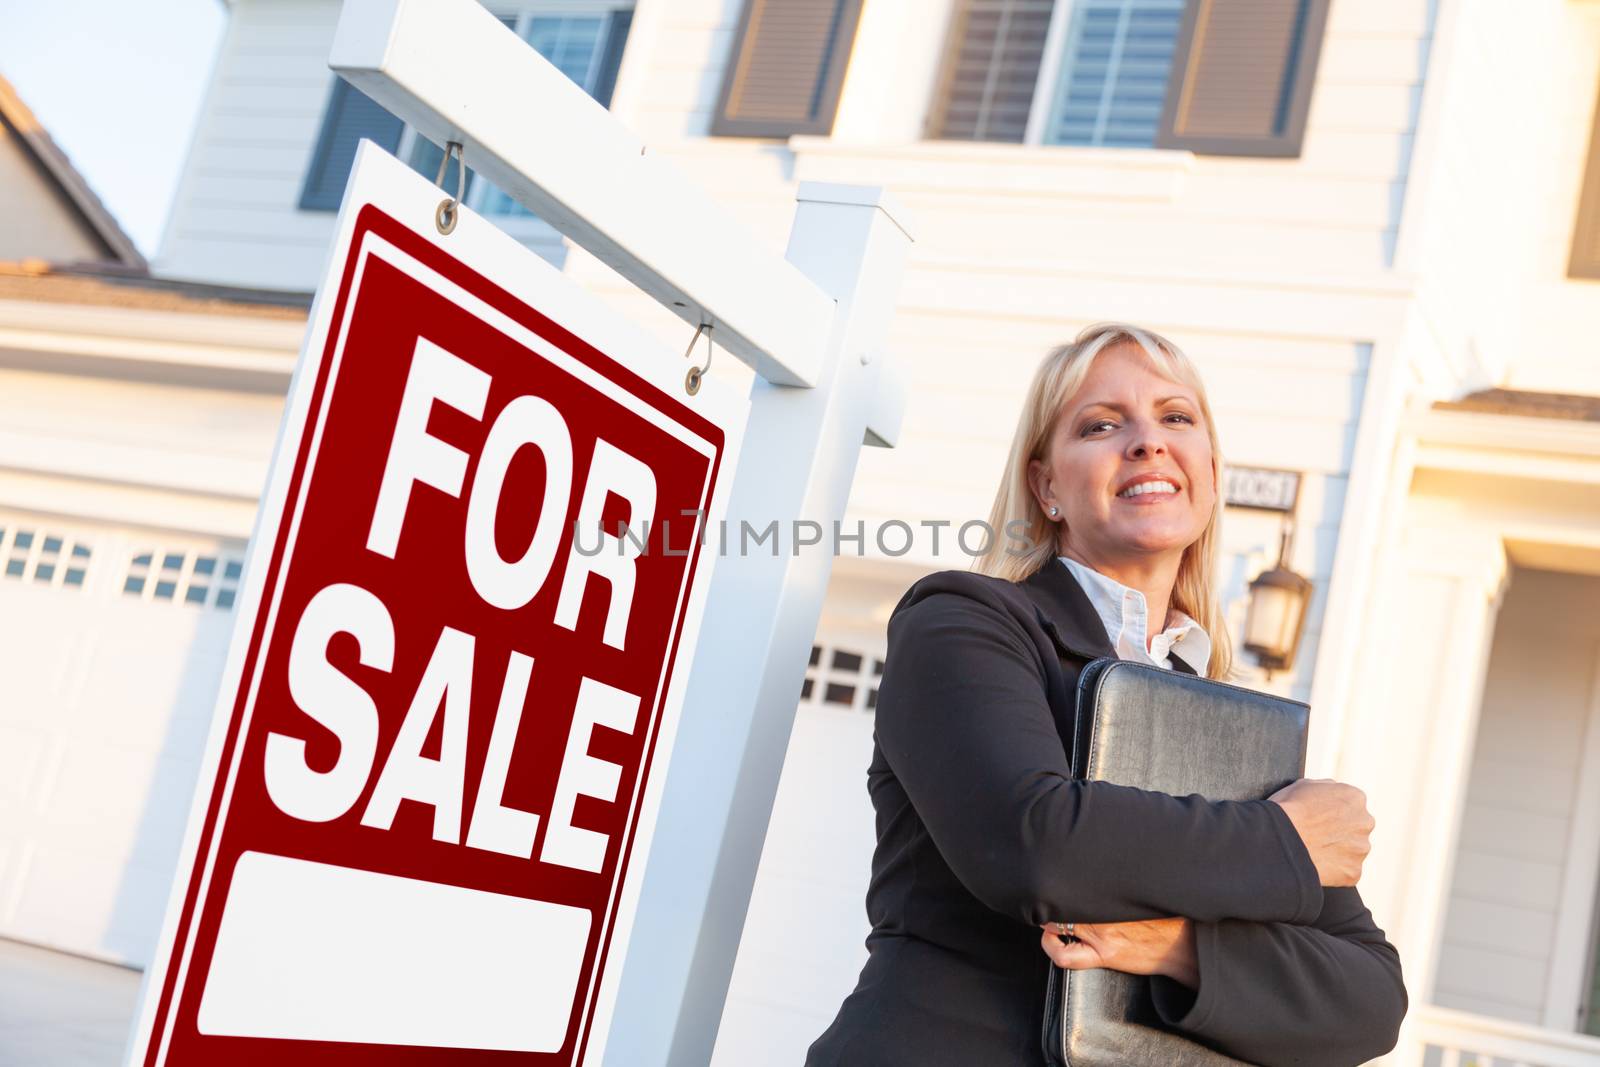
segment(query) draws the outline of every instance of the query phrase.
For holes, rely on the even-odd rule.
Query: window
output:
[[[1055,0],[964,0],[955,11],[939,106],[932,125],[932,136],[942,139],[1021,142],[1027,139],[1030,112],[1040,74]]]
[[[243,564],[241,558],[198,551],[153,549],[137,551],[128,562],[122,584],[122,595],[150,602],[182,603],[191,606],[230,610],[236,602]]]
[[[67,536],[28,525],[0,524],[0,580],[80,590],[85,585],[93,553],[90,545]]]
[[[930,113],[929,134],[934,138],[1048,144],[1186,148],[1197,152],[1223,155],[1298,156],[1329,0],[959,0],[937,98]]]
[[[341,78],[336,77],[298,204],[302,210],[333,211],[339,207],[359,141],[363,138],[370,139],[392,153],[398,147],[403,130],[401,121]]]
[[[801,691],[801,704],[822,705],[870,712],[876,706],[879,681],[883,671],[883,661],[860,651],[825,645],[813,645]]]
[[[550,0],[516,14],[503,15],[500,20],[530,43],[544,57],[603,104],[609,106],[632,18],[632,0]],[[360,138],[366,137],[398,156],[431,181],[438,175],[444,151],[341,79],[335,80],[300,202],[302,210],[337,210]],[[530,217],[530,213],[487,181],[480,180],[468,166],[463,202],[481,214]],[[452,158],[443,187],[455,189],[458,163]]]
[[[610,106],[623,49],[631,26],[632,8],[620,8],[601,14],[569,15],[525,15],[514,29],[543,57],[603,105]],[[485,181],[475,200],[469,190],[467,204],[484,215],[531,216],[531,212],[500,190]],[[424,171],[431,177],[435,175],[443,152],[424,139],[419,140],[430,149],[431,169]]]
[[[1078,0],[1073,8],[1051,113],[1044,134],[1045,143],[1147,147],[1155,144],[1185,0]]]

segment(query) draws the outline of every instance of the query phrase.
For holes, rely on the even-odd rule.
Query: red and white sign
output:
[[[382,152],[363,144],[294,382],[249,561],[233,645],[157,960],[148,974],[130,1064],[573,1064],[599,1061],[711,560],[703,531],[719,517],[744,401],[712,380],[692,399],[681,388],[685,362],[626,326],[529,251],[466,211],[448,237],[432,227],[440,191]]]

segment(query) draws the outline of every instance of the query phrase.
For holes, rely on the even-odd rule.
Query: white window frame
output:
[[[514,32],[523,40],[533,19],[543,17],[606,17],[615,12],[636,9],[636,0],[530,0],[522,4],[485,3],[484,7],[501,20],[515,18]],[[484,215],[512,237],[524,242],[558,244],[563,238],[547,221],[531,215],[497,213]],[[420,134],[408,122],[403,128],[396,156],[408,165]],[[468,208],[480,214],[488,186],[482,181],[473,183],[463,201]],[[465,162],[470,171],[473,162],[469,159]]]

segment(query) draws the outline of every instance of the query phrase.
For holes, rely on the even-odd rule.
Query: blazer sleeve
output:
[[[1312,926],[1225,920],[1195,924],[1200,980],[1198,991],[1161,977],[1151,980],[1156,1010],[1169,1025],[1188,1032],[1234,1056],[1267,1067],[1352,1067],[1386,1053],[1395,1046],[1408,1003],[1398,953],[1377,927],[1355,888],[1326,888],[1323,909]]]
[[[1322,911],[1323,895],[1314,866],[1285,812],[1270,801],[1215,802],[1073,779],[1046,695],[1042,654],[1016,617],[999,605],[957,592],[937,592],[899,606],[890,621],[888,651],[875,714],[879,748],[946,862],[965,887],[990,908],[1030,924],[1068,918],[1081,922],[1108,922],[1181,915],[1196,919],[1310,922]]]

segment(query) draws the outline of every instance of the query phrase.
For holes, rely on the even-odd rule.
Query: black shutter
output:
[[[1021,143],[1024,138],[1055,0],[963,0],[955,14],[935,109],[928,126],[933,138]]]
[[[1201,154],[1296,158],[1300,153],[1330,0],[1189,0],[1180,32],[1156,147],[1189,149]]]
[[[341,78],[336,77],[300,197],[299,206],[303,210],[326,211],[337,210],[352,166],[358,142],[365,136],[392,153],[398,149],[403,127],[401,121]]]
[[[747,0],[725,72],[711,131],[713,135],[784,137],[797,134],[826,134],[831,131],[863,0]]]
[[[1569,277],[1583,279],[1600,279],[1600,104],[1597,104],[1591,134],[1578,212],[1574,230],[1572,252],[1568,271]],[[1600,963],[1597,963],[1597,981],[1600,981]],[[1600,1005],[1595,1010],[1600,1013]]]

